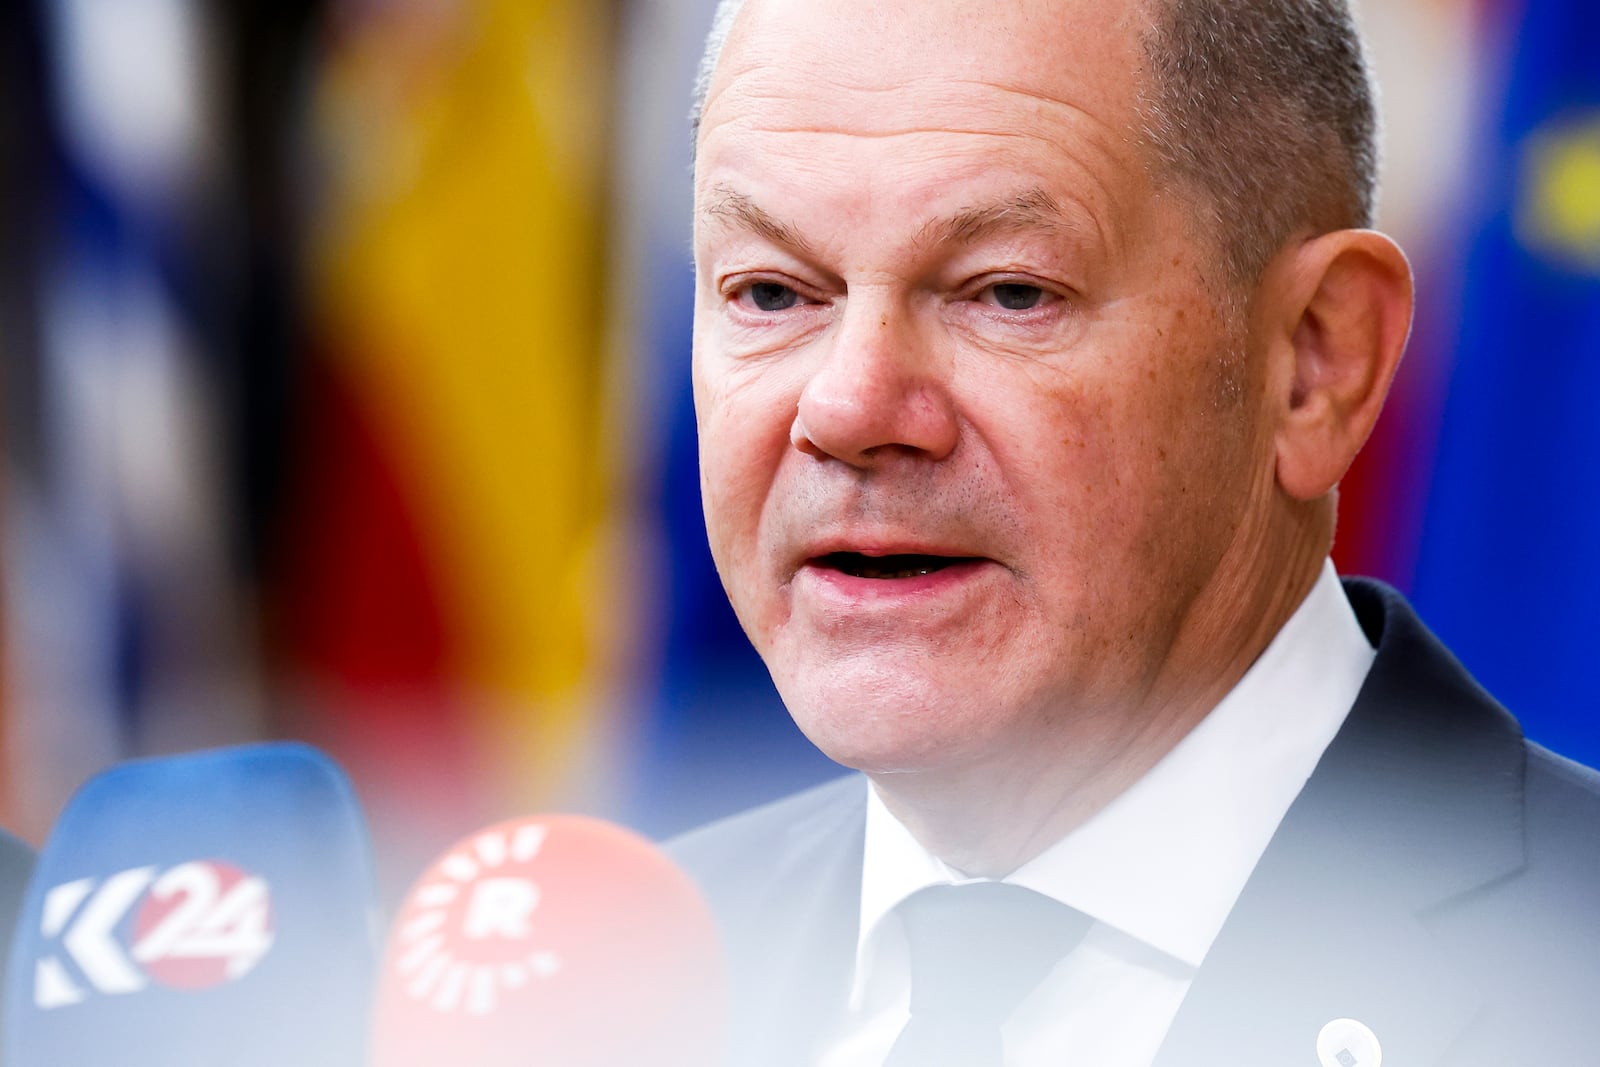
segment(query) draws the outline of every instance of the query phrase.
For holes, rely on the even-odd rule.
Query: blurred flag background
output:
[[[18,0],[0,13],[0,397],[0,821],[37,841],[82,778],[117,758],[278,735],[316,741],[350,767],[378,828],[381,861],[395,886],[466,829],[506,816],[551,807],[592,811],[661,835],[832,773],[792,727],[726,605],[703,541],[688,374],[690,306],[688,92],[712,0]],[[1588,409],[1600,379],[1600,17],[1585,0],[1369,0],[1363,11],[1386,95],[1386,225],[1411,251],[1421,284],[1416,337],[1384,423],[1344,487],[1338,563],[1395,582],[1539,741],[1600,763],[1600,686],[1585,668],[1600,619],[1600,434]]]

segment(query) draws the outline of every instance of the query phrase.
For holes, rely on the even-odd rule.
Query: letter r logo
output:
[[[483,879],[473,887],[463,924],[463,932],[469,939],[482,941],[493,937],[516,940],[528,938],[531,928],[531,916],[539,904],[540,894],[538,886],[530,880],[513,877]]]

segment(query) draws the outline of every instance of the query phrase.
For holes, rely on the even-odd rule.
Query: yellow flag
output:
[[[351,22],[337,41],[315,107],[324,183],[313,275],[314,317],[325,349],[354,388],[407,498],[456,655],[452,667],[469,709],[463,728],[506,774],[510,799],[526,806],[595,770],[600,702],[595,680],[606,673],[607,627],[627,613],[603,583],[611,464],[602,419],[606,329],[611,301],[604,258],[609,102],[606,5],[558,0],[468,0],[457,4],[401,4]]]

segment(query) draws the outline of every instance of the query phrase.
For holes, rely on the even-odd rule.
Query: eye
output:
[[[1007,282],[991,285],[980,295],[999,308],[1010,311],[1026,311],[1035,309],[1045,302],[1049,294],[1039,286],[1016,282]]]
[[[746,286],[739,292],[740,302],[757,311],[772,313],[788,310],[803,302],[800,294],[790,287],[775,282],[759,281]]]

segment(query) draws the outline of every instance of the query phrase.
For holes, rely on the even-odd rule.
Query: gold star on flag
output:
[[[1518,237],[1527,248],[1572,269],[1600,275],[1600,111],[1573,120],[1569,117],[1547,126],[1528,140],[1523,161],[1523,180],[1517,222]]]

